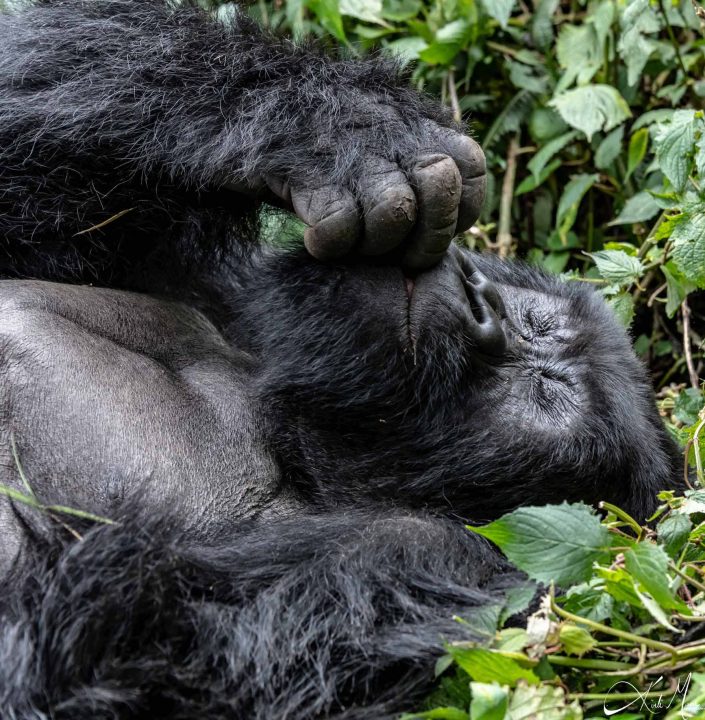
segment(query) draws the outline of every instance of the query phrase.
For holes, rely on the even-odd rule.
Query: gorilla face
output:
[[[567,284],[530,268],[455,248],[436,269],[413,278],[390,266],[323,267],[302,256],[264,256],[253,287],[248,288],[244,314],[262,362],[259,392],[278,411],[275,437],[281,459],[309,501],[372,498],[434,508],[477,520],[492,518],[519,505],[571,500],[620,502],[640,516],[648,513],[656,490],[675,481],[675,451],[655,411],[649,383],[625,333],[599,295],[580,283]],[[257,310],[262,307],[272,308],[263,318]]]

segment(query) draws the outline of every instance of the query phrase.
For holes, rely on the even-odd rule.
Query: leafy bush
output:
[[[404,718],[433,718],[451,720],[578,720],[616,715],[624,720],[658,716],[673,720],[705,717],[705,643],[703,639],[705,538],[705,491],[697,490],[677,498],[670,492],[661,493],[656,528],[642,527],[620,509],[607,505],[605,518],[601,522],[593,510],[581,504],[521,508],[482,528],[469,528],[495,542],[510,560],[534,581],[547,583],[555,580],[568,589],[557,597],[550,586],[537,612],[530,616],[525,628],[506,625],[508,617],[526,607],[536,587],[530,583],[511,594],[504,605],[491,606],[467,625],[481,641],[449,644],[436,667],[440,686],[428,701],[429,709]]]

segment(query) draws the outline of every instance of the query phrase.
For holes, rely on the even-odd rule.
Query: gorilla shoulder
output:
[[[10,432],[14,437],[24,470],[38,496],[46,501],[86,508],[103,515],[112,515],[126,498],[136,493],[155,509],[168,504],[185,526],[205,535],[270,507],[279,476],[264,443],[264,417],[256,411],[248,385],[254,362],[248,354],[233,348],[203,313],[179,303],[128,292],[37,281],[0,280],[0,336],[2,344],[2,420],[0,440],[4,484],[17,484],[18,477],[10,451]],[[220,508],[219,515],[204,523],[203,510],[212,504]]]

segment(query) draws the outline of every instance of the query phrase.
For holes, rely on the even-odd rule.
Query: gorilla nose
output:
[[[461,267],[464,274],[463,283],[470,311],[468,327],[470,337],[476,344],[478,350],[484,354],[496,358],[501,356],[506,352],[507,341],[502,322],[506,315],[504,304],[497,288],[484,274],[480,272],[469,257],[464,256],[461,261]]]

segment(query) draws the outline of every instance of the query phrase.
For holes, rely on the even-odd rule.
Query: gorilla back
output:
[[[337,62],[270,39],[239,17],[225,29],[195,10],[173,11],[157,2],[58,0],[0,20],[0,198],[4,280],[0,281],[0,482],[22,491],[26,479],[38,501],[93,512],[118,524],[85,524],[4,500],[0,508],[0,567],[8,588],[0,598],[0,703],[4,718],[392,718],[418,700],[428,687],[442,639],[466,639],[468,631],[452,620],[499,598],[522,578],[462,522],[489,520],[519,505],[570,500],[613,501],[640,518],[650,514],[656,490],[677,485],[677,456],[655,410],[648,382],[624,332],[596,293],[528,268],[447,246],[453,234],[475,220],[484,184],[482,153],[406,87],[394,68],[378,62]],[[307,222],[306,251],[287,253],[256,247],[247,209],[267,200],[289,207]]]

